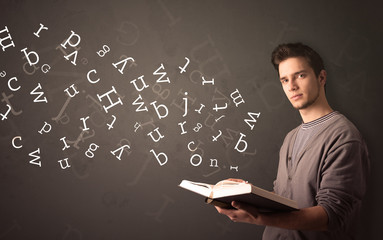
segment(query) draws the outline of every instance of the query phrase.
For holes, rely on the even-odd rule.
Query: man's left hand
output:
[[[228,216],[233,222],[238,222],[249,223],[253,224],[262,225],[261,222],[260,214],[257,208],[256,208],[251,205],[239,202],[234,201],[230,204],[236,209],[227,209],[221,208],[216,206],[217,211],[221,214]]]

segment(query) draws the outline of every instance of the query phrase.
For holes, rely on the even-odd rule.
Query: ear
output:
[[[326,84],[327,78],[327,74],[325,70],[321,70],[321,71],[318,76],[319,81],[322,87],[323,86]]]

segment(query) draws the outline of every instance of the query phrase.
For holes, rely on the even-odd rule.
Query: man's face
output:
[[[287,97],[293,106],[295,108],[299,110],[308,108],[314,104],[318,100],[320,93],[320,82],[318,78],[315,74],[313,70],[308,64],[306,60],[302,57],[293,57],[287,59],[283,61],[279,64],[279,70],[280,80],[284,91]]]

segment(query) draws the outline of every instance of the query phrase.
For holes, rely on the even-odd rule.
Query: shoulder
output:
[[[322,134],[326,135],[326,139],[327,138],[343,142],[348,142],[353,141],[362,142],[363,140],[361,133],[359,131],[353,123],[347,118],[342,114],[341,115],[340,113],[335,116],[327,123],[322,132]]]

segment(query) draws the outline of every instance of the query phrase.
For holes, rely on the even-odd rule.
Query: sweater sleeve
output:
[[[317,203],[324,208],[328,215],[328,227],[330,231],[344,229],[349,227],[349,220],[357,216],[361,206],[361,202],[366,190],[366,180],[369,169],[367,151],[364,144],[359,141],[351,141],[340,145],[328,153],[324,161],[320,175],[321,179],[319,187],[316,197]]]

